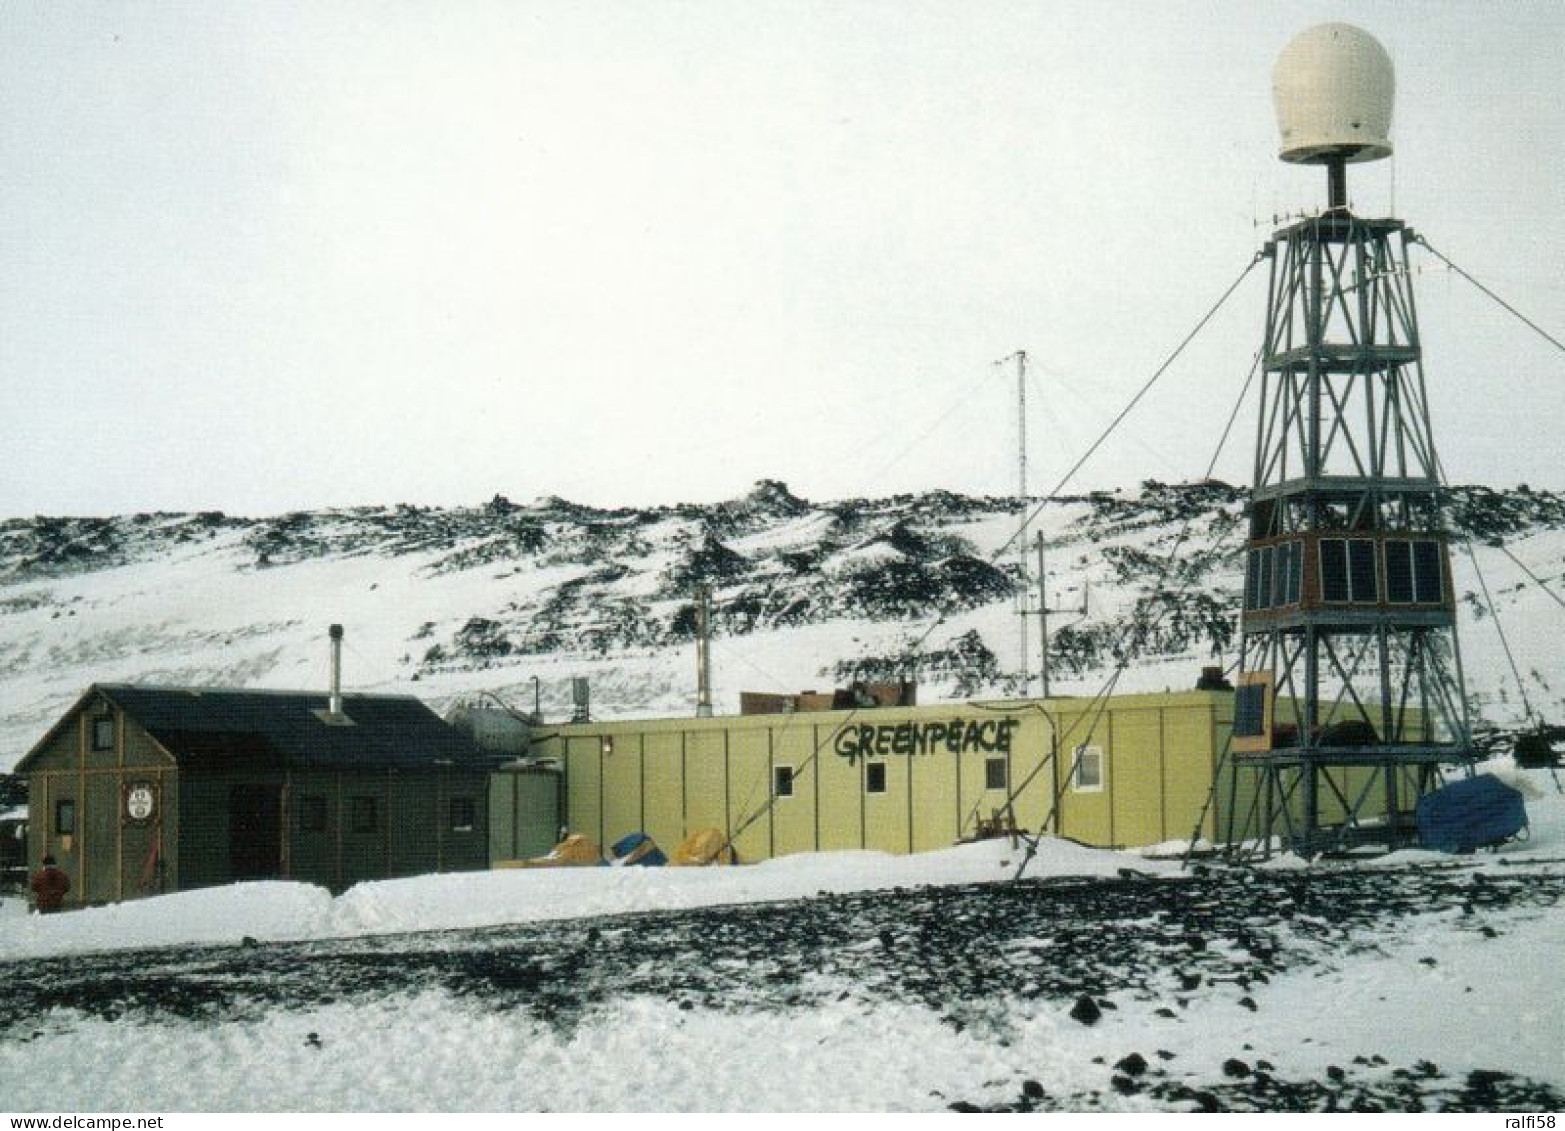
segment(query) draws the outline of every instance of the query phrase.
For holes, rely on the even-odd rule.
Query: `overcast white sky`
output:
[[[0,515],[212,508],[250,515],[334,504],[522,502],[552,492],[599,505],[718,500],[771,476],[816,499],[942,487],[995,494],[1015,489],[1014,371],[993,362],[1022,347],[1037,359],[1030,426],[1035,490],[1051,485],[1249,261],[1279,213],[1323,204],[1323,174],[1277,162],[1270,68],[1292,35],[1326,19],[1355,21],[1383,41],[1399,69],[1394,161],[1352,168],[1349,190],[1361,214],[1397,214],[1552,332],[1564,334],[1565,5],[1547,3],[943,3],[577,2],[52,4],[39,0],[0,8]],[[1446,467],[1455,480],[1565,487],[1557,435],[1565,421],[1565,357],[1447,272],[1419,277],[1426,364]],[[1107,487],[1201,475],[1259,340],[1265,283],[1259,271],[1077,485]],[[1246,481],[1254,427],[1248,410],[1219,473]]]

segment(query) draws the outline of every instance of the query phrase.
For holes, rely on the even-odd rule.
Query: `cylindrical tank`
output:
[[[469,735],[478,746],[486,751],[524,757],[529,751],[530,727],[526,721],[509,710],[498,708],[459,704],[448,711],[444,721]]]

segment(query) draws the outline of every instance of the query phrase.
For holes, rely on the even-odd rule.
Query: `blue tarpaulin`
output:
[[[626,836],[612,846],[611,853],[617,865],[653,866],[664,866],[667,862],[666,856],[645,832],[636,832]]]
[[[1422,847],[1448,852],[1469,852],[1481,847],[1498,845],[1510,839],[1528,826],[1522,794],[1492,776],[1485,774],[1451,783],[1425,796],[1418,802],[1415,813]]]

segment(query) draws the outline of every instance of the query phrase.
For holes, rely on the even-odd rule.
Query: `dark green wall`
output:
[[[284,843],[279,877],[315,883],[338,893],[359,882],[440,872],[486,869],[489,865],[487,823],[487,774],[446,769],[430,770],[291,771],[191,769],[183,773],[181,820],[184,888],[231,882],[229,800],[234,786],[263,782],[281,787],[280,816]],[[469,798],[474,816],[471,830],[452,828],[452,800]],[[312,797],[324,803],[324,828],[307,827],[305,814],[314,807]],[[357,827],[361,799],[374,803],[373,827]]]
[[[24,768],[29,780],[29,870],[35,872],[45,854],[53,855],[72,883],[66,906],[107,903],[173,889],[178,883],[178,772],[173,761],[135,722],[97,694],[83,697],[28,757]],[[156,820],[137,822],[124,818],[124,790],[136,784],[149,784],[157,794],[159,811]],[[92,721],[100,716],[113,720],[113,740],[108,749],[92,749]],[[64,799],[74,804],[76,827],[71,836],[60,835],[55,822],[57,804]]]

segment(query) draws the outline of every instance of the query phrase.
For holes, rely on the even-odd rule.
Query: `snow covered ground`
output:
[[[303,884],[249,884],[43,918],[0,907],[0,970],[29,981],[57,970],[116,984],[116,948],[168,947],[139,960],[244,982],[243,957],[278,952],[286,964],[331,963],[341,947],[370,948],[394,972],[400,953],[443,971],[441,954],[478,954],[547,941],[569,957],[574,939],[614,938],[624,989],[601,987],[569,1024],[532,1005],[535,991],[497,1003],[449,976],[391,978],[383,991],[336,990],[282,1005],[262,992],[218,1017],[54,1006],[0,1029],[0,1105],[13,1110],[941,1110],[954,1103],[984,1107],[1146,1110],[1365,1103],[1545,1111],[1565,1094],[1565,996],[1558,968],[1565,930],[1565,802],[1547,773],[1496,767],[1529,795],[1530,839],[1495,853],[1459,859],[1406,851],[1365,866],[1284,861],[1234,879],[1183,880],[1177,863],[1050,842],[1028,868],[1030,878],[1093,877],[1067,889],[1097,900],[1103,969],[1089,993],[1105,1007],[1095,1025],[1073,1018],[1070,998],[1006,983],[1004,971],[1094,968],[1094,958],[1047,928],[981,936],[946,962],[994,961],[986,1000],[936,1003],[876,989],[899,920],[959,918],[944,905],[918,912],[915,891],[952,892],[952,909],[997,902],[1014,870],[1019,856],[1003,841],[908,857],[853,853],[793,857],[730,870],[588,869],[441,876],[361,885],[335,899]],[[788,970],[721,948],[695,965],[755,967],[713,972],[719,991],[648,990],[647,972],[675,960],[685,909],[706,907],[705,932],[764,904],[806,908],[838,932],[811,970]],[[1254,910],[1305,896],[1319,879],[1352,887],[1366,879],[1410,895],[1399,907],[1333,925],[1310,904],[1282,919]],[[1171,914],[1226,891],[1239,922],[1223,922],[1224,906],[1196,909],[1224,926],[1199,940]],[[1057,888],[1046,883],[1013,895],[1049,922]],[[1145,891],[1175,893],[1167,916],[1129,898]],[[533,923],[520,945],[475,928]],[[782,979],[790,992],[767,1004],[765,985]],[[944,946],[926,926],[911,937]]]
[[[997,881],[1012,877],[1022,856],[1005,841],[993,841],[912,856],[857,851],[789,856],[740,868],[590,868],[519,870],[450,874],[360,884],[334,899],[322,888],[295,882],[256,882],[175,894],[49,917],[26,914],[22,900],[14,898],[0,905],[0,960],[129,947],[237,943],[247,936],[262,941],[324,939],[579,918],[806,898],[822,893]],[[1123,866],[1169,873],[1179,870],[1176,861],[1150,862],[1131,854],[1096,851],[1060,840],[1027,867],[1027,875],[1113,876]]]

